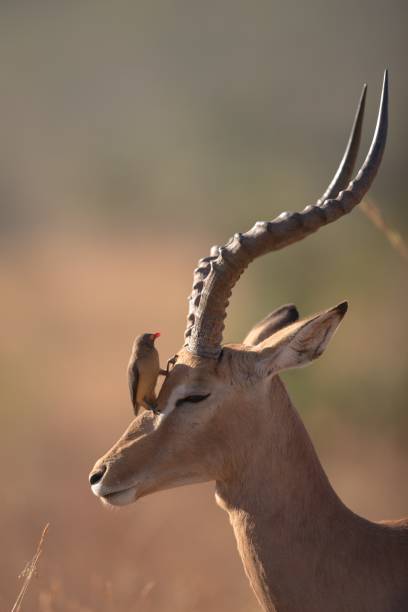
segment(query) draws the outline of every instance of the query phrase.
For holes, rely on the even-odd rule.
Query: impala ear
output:
[[[265,340],[278,331],[299,319],[299,314],[295,305],[291,304],[287,304],[280,307],[271,312],[263,319],[254,325],[248,333],[243,342],[246,346],[254,346]]]
[[[258,354],[256,367],[259,375],[264,376],[275,374],[283,370],[298,367],[302,367],[319,357],[323,353],[345,314],[348,307],[347,302],[344,302],[329,310],[302,321],[296,322],[284,328],[258,345],[256,349]]]

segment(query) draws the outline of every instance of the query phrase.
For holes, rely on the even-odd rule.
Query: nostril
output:
[[[99,469],[91,473],[89,478],[90,484],[91,486],[96,484],[100,482],[104,475],[106,471],[106,466],[103,466]]]

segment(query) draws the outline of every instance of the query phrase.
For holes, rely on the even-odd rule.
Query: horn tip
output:
[[[387,96],[388,95],[388,91],[389,73],[388,69],[387,67],[384,71],[383,80],[383,95]]]
[[[362,121],[362,116],[364,112],[367,92],[367,83],[364,83],[363,85],[359,103],[357,111],[357,116],[361,114],[361,119]]]
[[[385,115],[387,116],[388,112],[388,83],[389,85],[388,69],[385,69],[384,72],[383,83],[382,87],[381,100],[381,106],[383,106]]]

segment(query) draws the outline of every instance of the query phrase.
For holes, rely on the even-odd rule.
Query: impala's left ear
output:
[[[291,324],[256,346],[257,357],[256,362],[257,373],[262,376],[268,376],[290,368],[303,367],[320,356],[326,348],[348,308],[347,302],[343,302],[336,307],[307,319]]]

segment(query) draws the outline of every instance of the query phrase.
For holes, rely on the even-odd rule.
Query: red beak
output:
[[[154,340],[159,337],[160,337],[161,333],[159,332],[157,332],[153,334],[153,336]]]

